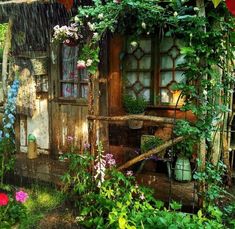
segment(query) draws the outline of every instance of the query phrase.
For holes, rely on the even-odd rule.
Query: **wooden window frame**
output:
[[[88,103],[88,92],[87,94],[87,98],[85,98],[81,97],[81,85],[87,85],[88,88],[88,79],[86,80],[82,80],[81,77],[81,73],[79,74],[78,72],[78,75],[76,79],[62,79],[63,75],[63,54],[62,50],[63,48],[63,44],[60,44],[59,51],[59,56],[60,66],[58,80],[59,83],[58,88],[58,97],[59,101],[71,103],[74,103],[83,105],[87,105]],[[68,97],[62,96],[62,87],[63,83],[67,83],[75,85],[77,85],[78,89],[78,94],[80,94],[76,97]],[[89,90],[89,89],[90,88],[86,89]]]
[[[147,106],[150,108],[174,109],[176,108],[179,109],[183,106],[182,105],[172,104],[165,104],[161,102],[161,95],[160,93],[162,88],[169,88],[167,86],[175,82],[175,75],[177,71],[184,71],[184,69],[177,69],[176,63],[175,62],[176,58],[172,61],[173,63],[173,67],[168,69],[161,70],[161,59],[163,55],[167,53],[168,52],[161,52],[160,50],[160,46],[161,40],[159,37],[155,36],[145,36],[147,37],[142,37],[139,39],[151,39],[151,44],[152,48],[151,55],[151,80],[152,84],[150,88],[150,104]],[[165,72],[163,71],[171,71],[173,76],[173,80],[172,80],[164,87],[160,85],[161,76],[161,72]],[[127,52],[128,36],[125,36],[124,39],[124,52],[123,50],[124,56]],[[179,50],[179,48],[176,43],[177,38],[172,38],[174,42],[172,46],[169,50],[176,48]],[[122,68],[122,78],[123,80],[125,76],[125,73],[124,64],[121,64]],[[122,91],[124,94],[126,89],[126,88],[124,79],[123,82]],[[129,69],[128,72],[132,72]],[[122,59],[122,61],[125,60],[126,59]],[[135,72],[135,70],[132,71]],[[177,57],[179,56],[178,54]]]

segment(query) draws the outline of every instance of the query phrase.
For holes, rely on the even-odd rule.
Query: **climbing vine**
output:
[[[217,131],[223,131],[223,123],[228,112],[234,81],[233,72],[234,48],[231,44],[230,39],[230,33],[234,28],[235,21],[228,11],[223,1],[215,10],[212,1],[205,0],[206,16],[199,15],[200,10],[190,0],[180,1],[168,1],[168,2],[145,0],[109,0],[105,1],[93,0],[91,6],[80,6],[78,9],[78,14],[73,18],[73,22],[77,24],[78,33],[83,35],[80,40],[81,50],[80,57],[78,61],[78,68],[87,68],[91,75],[97,71],[99,62],[100,43],[108,33],[129,34],[132,38],[133,42],[138,42],[138,37],[143,36],[152,36],[157,34],[160,38],[167,37],[172,37],[177,38],[183,41],[183,46],[180,51],[186,61],[178,67],[184,68],[185,81],[180,83],[175,84],[173,90],[181,90],[181,95],[184,99],[184,103],[180,110],[184,111],[190,111],[195,115],[196,121],[192,123],[184,121],[184,125],[176,125],[175,134],[178,135],[192,136],[192,144],[199,141],[202,138],[206,140],[207,150],[207,160],[210,161],[214,136]]]

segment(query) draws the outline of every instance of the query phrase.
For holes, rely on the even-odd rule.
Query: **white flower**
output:
[[[97,39],[99,36],[100,35],[96,32],[94,33],[93,34],[93,39]]]
[[[130,170],[126,172],[126,175],[129,176],[133,176],[133,171]]]
[[[140,199],[143,200],[145,199],[145,197],[143,193],[140,195]]]
[[[92,65],[93,61],[92,59],[87,59],[86,66],[88,67]]]
[[[203,95],[206,96],[207,96],[207,91],[205,90],[203,90]]]
[[[103,13],[99,13],[101,14],[98,14],[98,19],[102,20],[104,18],[104,14]]]
[[[86,68],[86,64],[84,60],[78,60],[77,63],[77,68],[78,70]]]
[[[177,17],[178,15],[179,14],[175,11],[173,15],[175,16],[173,17]]]
[[[133,48],[137,47],[138,43],[135,41],[133,41],[130,43]]]
[[[144,22],[143,21],[141,25],[143,29],[146,29],[146,23]]]
[[[95,24],[88,22],[87,24],[90,30],[93,31],[95,30]]]
[[[197,7],[192,8],[195,10],[193,11],[197,11],[201,10]]]

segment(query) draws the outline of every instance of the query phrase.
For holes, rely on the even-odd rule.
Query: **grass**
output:
[[[29,198],[25,203],[28,213],[28,218],[22,221],[20,225],[19,224],[19,229],[26,229],[37,228],[37,224],[38,224],[40,220],[44,218],[46,214],[59,206],[64,202],[64,198],[62,193],[52,188],[44,187],[38,185],[34,185],[31,189],[26,189],[27,193],[29,194]]]

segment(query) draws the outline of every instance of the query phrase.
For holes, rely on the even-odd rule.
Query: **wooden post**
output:
[[[8,66],[8,57],[11,47],[12,34],[13,22],[13,18],[14,17],[10,16],[8,24],[8,26],[5,38],[3,54],[2,71],[2,75],[3,89],[4,97],[6,96],[7,92],[7,84]]]
[[[200,140],[199,147],[199,152],[198,157],[200,161],[199,168],[197,169],[201,172],[205,170],[206,156],[206,140],[203,136]],[[196,0],[196,5],[199,9],[198,17],[204,17],[206,16],[205,11],[205,5],[204,0]],[[198,191],[200,193],[204,193],[205,191],[205,185],[202,181],[201,183],[200,181]],[[202,207],[203,205],[204,199],[203,201],[203,196],[201,196],[199,195],[198,199],[198,203],[199,207]],[[203,31],[206,32],[206,26],[204,26]],[[207,79],[207,76],[204,76],[205,79]],[[206,60],[200,60],[203,62]]]

